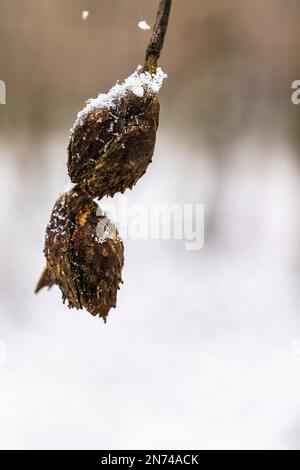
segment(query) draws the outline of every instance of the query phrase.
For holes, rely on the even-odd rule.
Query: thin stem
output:
[[[152,73],[156,73],[157,64],[163,45],[168,23],[172,0],[160,0],[156,21],[151,38],[146,51],[145,62],[143,70]]]

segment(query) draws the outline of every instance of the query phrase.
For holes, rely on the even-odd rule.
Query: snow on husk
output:
[[[97,98],[92,98],[86,101],[86,106],[78,113],[77,118],[71,131],[71,135],[75,128],[83,123],[83,120],[88,113],[97,108],[103,107],[110,109],[114,108],[117,104],[120,98],[124,97],[129,90],[139,97],[143,97],[145,87],[153,93],[158,93],[162,85],[164,80],[167,76],[159,66],[155,74],[151,74],[148,72],[141,72],[142,66],[139,65],[135,71],[120,84],[118,83],[109,90],[107,94],[100,93]]]

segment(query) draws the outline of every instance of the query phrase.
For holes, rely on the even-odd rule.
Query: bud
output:
[[[117,291],[121,281],[121,273],[123,265],[123,245],[116,228],[101,211],[99,216],[98,205],[80,188],[76,187],[67,193],[63,193],[57,201],[52,212],[50,221],[47,227],[44,253],[47,261],[47,266],[38,284],[36,291],[47,285],[51,287],[54,283],[58,285],[62,293],[64,301],[67,300],[70,308],[85,309],[93,315],[98,315],[105,320],[110,309],[116,306]]]
[[[166,75],[159,68],[154,75],[143,71],[139,68],[120,85],[116,85],[106,94],[101,94],[95,99],[89,101],[85,109],[80,112],[71,133],[68,151],[68,171],[72,182],[78,184],[89,194],[100,199],[104,196],[112,196],[118,192],[123,192],[127,189],[132,188],[145,172],[152,159],[155,147],[156,135],[159,122],[159,109],[158,92]]]

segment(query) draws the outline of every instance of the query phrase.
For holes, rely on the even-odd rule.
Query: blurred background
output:
[[[192,449],[300,448],[300,141],[299,137],[300,107],[291,104],[291,83],[300,78],[299,0],[265,0],[175,0],[160,65],[169,76],[160,92],[161,118],[153,164],[134,190],[125,194],[130,203],[201,203],[205,205],[205,243],[202,251],[186,251],[182,241],[126,240],[123,282],[116,309],[111,311],[107,325],[83,311],[70,310],[63,305],[58,287],[35,296],[33,292],[44,263],[43,250],[45,228],[53,205],[67,178],[66,164],[69,130],[85,100],[109,89],[118,80],[123,80],[142,62],[151,31],[141,31],[136,24],[143,19],[153,26],[158,0],[0,0],[0,79],[7,83],[7,105],[0,105],[0,204],[2,220],[0,234],[0,448]],[[83,22],[82,10],[91,12]]]

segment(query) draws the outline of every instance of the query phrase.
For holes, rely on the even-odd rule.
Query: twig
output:
[[[152,73],[156,73],[157,64],[163,45],[168,23],[172,0],[160,0],[156,21],[151,38],[146,51],[145,64],[143,70]]]

